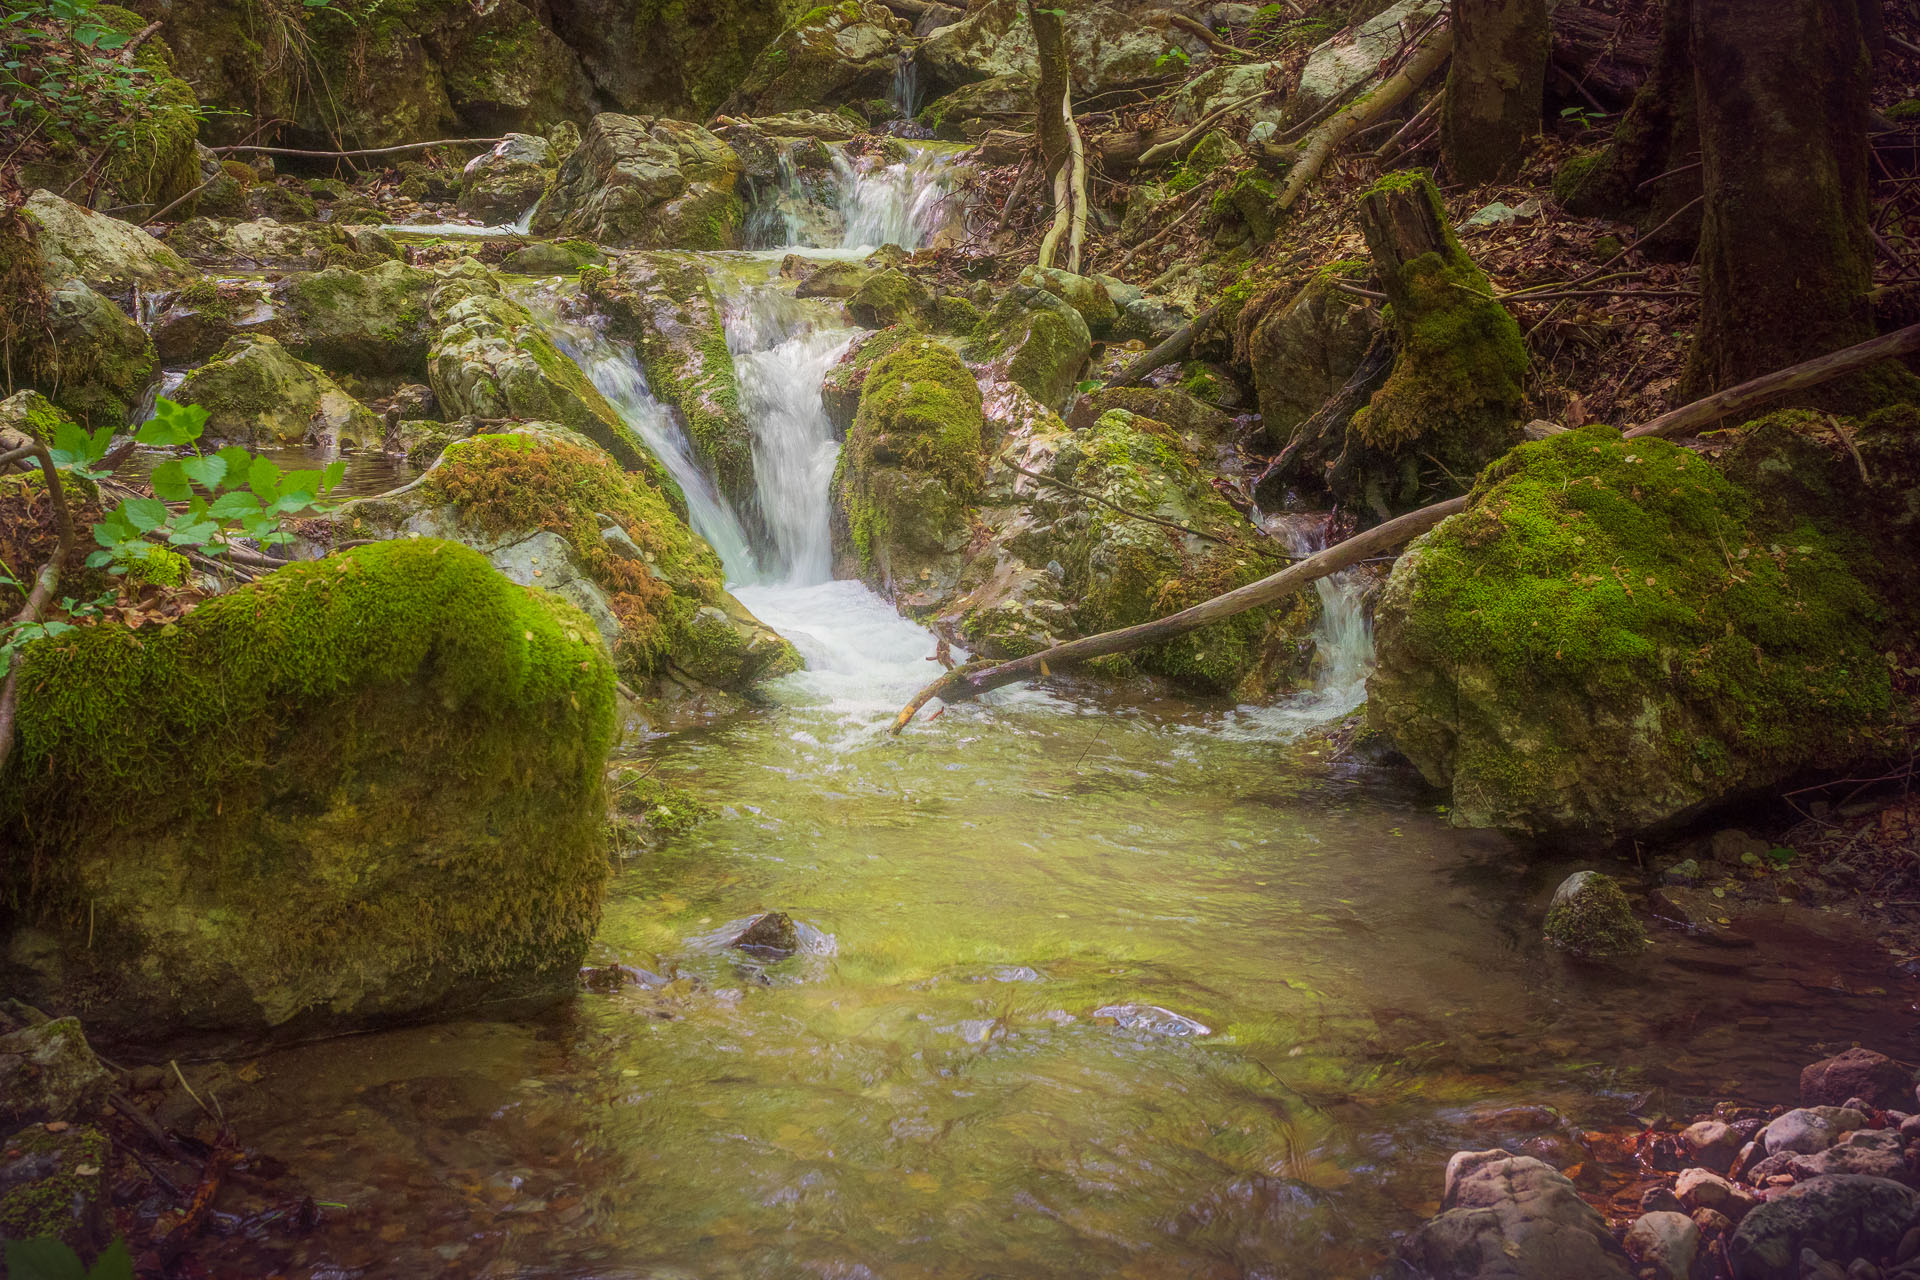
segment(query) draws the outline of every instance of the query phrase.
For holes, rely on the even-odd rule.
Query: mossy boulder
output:
[[[865,375],[858,411],[832,481],[835,548],[871,586],[896,600],[953,579],[969,537],[968,507],[979,494],[984,472],[985,421],[980,390],[968,368],[952,350],[933,339],[912,334],[877,359]]]
[[[1108,335],[1119,318],[1119,310],[1106,287],[1097,280],[1055,268],[1027,267],[1021,272],[1020,283],[1047,291],[1065,301],[1079,313],[1094,337]]]
[[[579,54],[600,100],[623,112],[654,113],[704,119],[716,112],[747,76],[758,54],[799,16],[815,7],[809,0],[559,0],[551,5],[556,27]]]
[[[109,1236],[111,1145],[105,1132],[91,1125],[69,1126],[31,1125],[0,1140],[0,1244],[49,1238],[61,1241],[84,1259],[91,1259]]]
[[[1092,348],[1092,337],[1086,321],[1073,305],[1049,290],[1018,283],[1006,291],[973,332],[965,351],[968,360],[990,365],[996,373],[1026,390],[1049,409],[1059,410],[1075,386]]]
[[[48,288],[59,288],[76,279],[101,292],[118,297],[138,286],[149,291],[182,285],[197,274],[178,254],[140,229],[118,219],[76,205],[44,190],[35,190],[21,208],[33,231],[33,248]]]
[[[200,405],[209,412],[205,433],[207,440],[248,445],[294,445],[309,443],[351,448],[379,448],[385,431],[375,415],[317,367],[300,360],[270,336],[233,339],[213,359],[187,376],[171,398],[182,404]]]
[[[614,668],[590,622],[565,604],[507,581],[473,550],[435,539],[376,544],[278,571],[161,628],[102,624],[34,645],[25,653],[16,749],[0,782],[0,829],[17,855],[5,869],[11,931],[1,964],[12,991],[151,1054],[350,1030],[510,998],[547,998],[567,992],[597,924],[606,871],[602,766],[614,735]]]
[[[57,405],[91,428],[125,425],[158,370],[153,344],[147,333],[112,301],[75,280],[49,293],[45,329],[28,353],[27,370],[34,385],[47,393]]]
[[[757,116],[886,96],[911,36],[911,26],[875,0],[838,0],[804,12],[756,57],[742,84],[725,106],[724,114]]]
[[[742,170],[740,159],[722,140],[698,125],[672,120],[603,113],[592,118],[579,147],[562,165],[551,193],[537,210],[532,228],[540,235],[581,235],[608,247],[722,249],[738,247],[745,209],[737,189]]]
[[[723,495],[740,511],[751,510],[755,497],[751,427],[741,411],[736,373],[718,306],[706,267],[685,255],[629,253],[619,255],[608,271],[591,273],[585,280],[586,291],[598,309],[611,318],[614,332],[634,343],[654,395],[679,413],[696,455]]]
[[[118,1082],[90,1047],[78,1019],[69,1017],[31,1022],[0,1035],[0,1123],[9,1126],[25,1123],[70,1122],[95,1116],[102,1110]],[[11,1019],[0,1018],[0,1029],[5,1027]]]
[[[446,416],[559,423],[591,440],[623,467],[642,474],[677,511],[685,512],[684,497],[653,453],[573,361],[557,348],[542,325],[526,308],[503,292],[496,276],[470,259],[442,269],[430,305],[434,337],[428,360],[429,383]]]
[[[875,364],[884,356],[912,338],[915,331],[909,326],[901,325],[862,335],[852,341],[823,379],[822,390],[823,406],[837,438],[843,440],[853,426],[867,378]]]
[[[268,218],[237,222],[202,217],[177,225],[166,237],[167,246],[202,268],[245,271],[264,269],[317,271],[330,265],[367,269],[399,254],[391,238],[354,228],[319,222],[285,223]]]
[[[937,316],[937,304],[933,293],[924,283],[896,268],[889,267],[869,275],[846,300],[847,312],[856,324],[872,329],[882,329],[898,324],[924,326]]]
[[[1597,426],[1519,447],[1481,475],[1466,510],[1416,542],[1397,563],[1376,612],[1378,665],[1369,683],[1369,715],[1432,783],[1450,789],[1454,823],[1604,842],[1673,822],[1723,799],[1816,769],[1841,767],[1875,753],[1891,710],[1889,675],[1875,643],[1882,604],[1855,573],[1847,545],[1800,514],[1773,511],[1696,454],[1656,439],[1628,440]]]
[[[1610,960],[1636,955],[1648,946],[1648,937],[1633,914],[1629,901],[1617,881],[1603,873],[1588,870],[1572,874],[1556,889],[1544,920],[1543,935],[1548,943],[1583,959]]]
[[[430,300],[438,282],[433,273],[392,260],[365,270],[334,266],[315,273],[290,276],[274,290],[291,326],[286,342],[300,355],[328,369],[353,373],[410,373],[424,377],[432,335]]]
[[[1381,326],[1379,310],[1367,301],[1335,286],[1336,272],[1322,272],[1300,289],[1290,302],[1267,311],[1253,327],[1249,337],[1248,352],[1266,439],[1277,449],[1285,446],[1299,425],[1318,411],[1352,376]]]
[[[622,676],[654,697],[677,697],[696,690],[736,691],[799,668],[797,652],[724,591],[724,572],[717,556],[655,489],[589,444],[557,428],[539,426],[452,443],[421,485],[399,498],[355,503],[344,516],[375,536],[424,535],[456,539],[482,552],[509,578],[557,594],[582,611],[602,634]]]
[[[510,133],[490,150],[472,159],[463,169],[458,206],[463,213],[487,222],[511,222],[531,210],[546,192],[560,163],[551,145],[541,136]]]
[[[994,128],[1030,129],[1037,85],[1031,72],[998,76],[959,86],[925,106],[916,117],[917,123],[935,131],[937,136],[950,139],[977,139]]]
[[[1168,73],[1162,59],[1174,48],[1189,56],[1204,52],[1204,45],[1193,36],[1165,28],[1155,29],[1115,4],[1093,3],[1067,6],[1065,24],[1074,94],[1077,101],[1113,90],[1145,85],[1165,79]],[[965,17],[930,34],[917,48],[915,60],[927,84],[941,92],[993,77],[1012,76],[1038,77],[1037,43],[1022,0],[987,0],[971,7]]]

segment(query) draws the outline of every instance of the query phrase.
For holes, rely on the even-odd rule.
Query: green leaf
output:
[[[247,480],[248,485],[262,501],[270,501],[279,494],[280,468],[269,459],[262,457],[255,457],[250,464]]]
[[[156,402],[153,416],[139,429],[135,439],[144,444],[171,446],[187,444],[200,438],[209,415],[204,407],[196,405],[182,405],[161,396]]]
[[[85,562],[88,568],[101,568],[111,563],[113,559],[113,553],[105,549],[99,549],[90,553]]]
[[[49,1237],[7,1242],[5,1252],[8,1273],[13,1280],[88,1280],[86,1272],[77,1254],[63,1242]]]
[[[339,484],[344,479],[346,464],[344,460],[337,460],[326,467],[323,472],[321,492],[329,492]]]
[[[223,483],[230,486],[237,486],[246,483],[254,456],[243,446],[231,445],[220,450],[214,455],[225,463],[226,471]]]
[[[154,468],[149,477],[150,484],[159,498],[170,501],[184,501],[192,496],[192,488],[181,459],[171,459]]]
[[[287,474],[280,482],[279,491],[282,496],[298,493],[309,495],[317,494],[323,479],[323,472],[317,469],[295,471]]]
[[[135,1272],[133,1259],[124,1241],[116,1239],[96,1258],[93,1268],[88,1274],[88,1280],[134,1280]]]
[[[227,462],[217,454],[197,457],[183,461],[183,470],[188,478],[210,492],[218,488],[227,471]]]
[[[230,490],[216,498],[205,513],[210,517],[217,519],[232,519],[258,513],[261,509],[259,499],[252,493],[240,490]]]
[[[219,534],[219,525],[210,521],[201,521],[176,528],[169,534],[168,540],[170,544],[178,546],[204,546]]]
[[[117,510],[133,528],[143,533],[157,528],[166,523],[168,516],[167,505],[156,499],[134,498],[125,500]]]

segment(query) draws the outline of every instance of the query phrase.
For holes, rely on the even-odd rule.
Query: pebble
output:
[[[1691,1218],[1703,1234],[1709,1237],[1720,1237],[1731,1233],[1735,1224],[1724,1214],[1709,1208],[1698,1208],[1692,1211]]]
[[[1700,1230],[1694,1221],[1681,1213],[1661,1211],[1643,1214],[1629,1229],[1623,1242],[1628,1257],[1639,1264],[1656,1266],[1670,1280],[1688,1280],[1700,1246]]]
[[[1703,1167],[1684,1170],[1676,1180],[1673,1190],[1682,1204],[1694,1210],[1713,1210],[1735,1223],[1758,1203],[1758,1197]]]
[[[1814,1154],[1832,1145],[1842,1134],[1866,1126],[1866,1116],[1858,1110],[1831,1107],[1795,1108],[1771,1122],[1762,1135],[1765,1148],[1770,1155],[1785,1152]]]
[[[1703,1167],[1717,1173],[1724,1174],[1740,1150],[1740,1140],[1731,1125],[1715,1120],[1703,1120],[1688,1127],[1683,1134],[1683,1138],[1694,1159]]]

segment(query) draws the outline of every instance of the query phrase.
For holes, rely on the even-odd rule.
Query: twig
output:
[[[1169,10],[1166,15],[1169,24],[1187,32],[1202,40],[1210,50],[1223,56],[1230,55],[1239,56],[1243,52],[1235,46],[1221,39],[1201,22],[1187,15]]]
[[[1150,374],[1160,368],[1183,359],[1199,330],[1212,320],[1218,310],[1217,306],[1200,313],[1183,325],[1158,345],[1125,367],[1117,377],[1107,382],[1109,387],[1123,387],[1137,384]]]
[[[1356,285],[1344,280],[1333,278],[1328,281],[1333,287],[1347,293],[1368,299],[1385,301],[1389,298],[1386,293]]]
[[[1177,138],[1157,145],[1144,152],[1135,163],[1137,167],[1143,168],[1179,151],[1182,147],[1202,136],[1214,122],[1245,107],[1253,104],[1268,96],[1271,90],[1264,90],[1224,106],[1202,118]]]
[[[142,225],[149,225],[162,221],[166,215],[193,198],[224,176],[224,173],[217,173],[154,213],[142,220]]]
[[[163,21],[155,20],[133,35],[121,49],[119,61],[125,66],[133,65],[134,56],[141,45],[161,28]]]
[[[1130,249],[1108,270],[1108,274],[1117,276],[1119,271],[1138,254],[1162,241],[1200,209],[1207,206],[1198,197],[1217,183],[1219,178],[1211,178],[1193,190],[1188,207],[1151,237]]]

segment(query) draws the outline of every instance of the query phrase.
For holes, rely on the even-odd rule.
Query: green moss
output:
[[[1605,959],[1635,955],[1650,945],[1646,934],[1633,915],[1625,893],[1611,877],[1594,873],[1586,875],[1575,892],[1556,896],[1542,925],[1545,937],[1551,944],[1586,958]]]
[[[190,562],[183,556],[166,548],[156,546],[151,549],[146,557],[133,561],[128,565],[125,579],[130,585],[175,588],[185,585],[191,570]]]
[[[90,1125],[53,1131],[36,1124],[9,1136],[0,1150],[0,1166],[19,1163],[42,1173],[19,1182],[0,1195],[0,1241],[22,1241],[43,1238],[59,1239],[77,1250],[90,1250],[103,1220],[107,1197],[106,1173],[111,1164],[111,1147],[105,1134]]]
[[[1888,120],[1898,123],[1920,120],[1920,99],[1906,99],[1886,109],[1884,114]]]
[[[665,838],[682,834],[717,816],[717,811],[686,789],[664,781],[645,770],[629,767],[614,770],[608,787],[614,810],[613,828],[616,847],[627,849],[651,847]]]
[[[1556,202],[1570,211],[1582,205],[1583,197],[1597,176],[1601,175],[1609,157],[1608,149],[1602,147],[1576,153],[1562,162],[1555,171],[1552,180],[1552,191]]]

